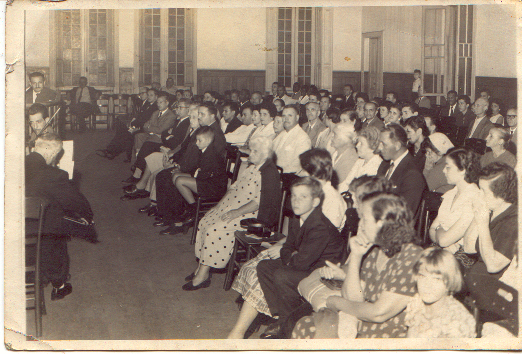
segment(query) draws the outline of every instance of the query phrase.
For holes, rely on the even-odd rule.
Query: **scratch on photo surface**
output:
[[[19,59],[15,60],[12,64],[6,63],[6,74],[8,74],[14,71],[14,68],[15,64],[20,60],[17,60]]]

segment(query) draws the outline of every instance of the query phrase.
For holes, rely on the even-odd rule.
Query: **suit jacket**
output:
[[[33,88],[31,87],[26,90],[25,98],[26,104],[38,103],[47,104],[55,104],[61,101],[61,98],[58,92],[54,91],[47,87],[43,87],[42,91],[38,95],[35,102],[33,102]]]
[[[450,105],[447,105],[441,108],[439,113],[440,117],[453,117],[453,118],[457,117],[460,112],[458,108],[458,104],[456,103],[452,114],[448,114],[450,113]]]
[[[493,125],[490,121],[490,120],[486,115],[479,123],[475,130],[474,131],[472,136],[470,136],[471,131],[474,125],[474,119],[469,125],[469,127],[467,131],[467,135],[466,138],[473,138],[485,140],[490,130],[493,126]]]
[[[176,116],[171,110],[167,109],[162,115],[160,111],[154,112],[149,120],[145,123],[143,127],[144,131],[156,134],[156,135],[161,136],[162,133],[172,127],[176,120]]]
[[[241,121],[235,116],[227,126],[227,127],[224,133],[225,134],[235,131],[236,129],[242,125],[243,125],[242,121]]]
[[[325,265],[326,259],[335,264],[341,260],[343,249],[343,240],[336,228],[322,212],[321,207],[316,207],[307,218],[301,227],[299,225],[299,218],[295,217],[291,218],[289,226],[289,234],[280,252],[281,260],[283,264],[295,270],[302,271],[308,271],[316,269]],[[298,252],[293,255],[296,250]]]
[[[91,102],[91,104],[97,106],[97,101],[101,93],[100,91],[95,89],[94,87],[86,86],[87,90],[88,89]],[[76,88],[71,89],[70,96],[71,101],[71,105],[75,105],[76,104],[77,94],[78,90],[82,88],[78,87],[74,87]]]
[[[44,158],[38,153],[33,152],[26,156],[25,163],[25,171],[26,197],[38,197],[47,199],[50,203],[46,215],[44,223],[44,234],[62,236],[64,234],[62,225],[63,221],[62,217],[66,214],[76,214],[91,222],[93,218],[93,213],[89,203],[83,194],[78,191],[78,190],[69,179],[67,172],[51,166],[47,165]]]
[[[377,129],[381,131],[384,127],[385,126],[383,121],[377,117],[375,117],[370,121],[366,120],[362,125],[362,129],[368,126],[373,126],[377,128]]]
[[[204,196],[223,196],[227,189],[227,179],[225,161],[224,155],[216,151],[212,143],[206,148],[204,152],[200,152],[200,156],[198,160],[198,172],[196,178],[198,194]]]
[[[216,119],[210,126],[213,130],[215,134],[213,143],[214,147],[215,150],[217,154],[224,157],[225,155],[226,142],[224,134],[221,128],[220,124]]]
[[[395,169],[390,178],[394,185],[394,193],[395,193],[405,198],[410,209],[414,216],[418,210],[422,197],[424,191],[427,187],[425,179],[409,152],[407,154]],[[378,170],[377,175],[382,177],[385,176],[390,165],[390,161],[383,161]]]
[[[158,108],[156,102],[152,103],[152,104],[147,101],[145,105],[142,108],[136,117],[135,116],[136,119],[131,125],[138,128],[142,128],[147,121],[149,121],[152,116],[154,112],[158,111]]]
[[[257,219],[264,223],[267,227],[273,227],[278,221],[279,209],[281,201],[282,193],[280,179],[280,175],[272,158],[269,158],[259,169],[261,176],[261,186],[260,199]]]
[[[314,146],[318,137],[319,133],[326,129],[326,127],[324,123],[318,118],[316,122],[310,131],[309,130],[309,122],[305,123],[302,127],[303,129],[308,135],[311,141],[312,146]]]
[[[341,102],[341,109],[353,108],[355,106],[355,102],[351,94],[348,99],[346,96],[343,96],[343,98]]]
[[[187,117],[181,121],[174,122],[175,126],[174,127],[163,132],[162,131],[161,137],[162,141],[162,145],[167,147],[172,150],[181,144],[189,134],[190,125],[190,121],[189,117]]]

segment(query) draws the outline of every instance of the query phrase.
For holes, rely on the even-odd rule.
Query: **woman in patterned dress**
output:
[[[422,250],[419,246],[412,244],[415,233],[412,224],[412,215],[404,199],[390,193],[378,192],[365,196],[362,200],[362,216],[358,235],[350,239],[351,250],[346,278],[342,286],[342,296],[332,296],[327,299],[327,309],[316,312],[311,316],[303,317],[296,325],[291,338],[347,338],[346,327],[346,318],[350,317],[353,324],[352,337],[363,338],[393,338],[406,337],[407,330],[404,311],[411,299],[416,293],[416,285],[413,268]]]
[[[224,268],[228,263],[234,244],[234,232],[240,229],[240,220],[247,218],[257,218],[270,226],[276,224],[281,195],[279,173],[272,159],[272,141],[265,137],[258,137],[250,140],[250,147],[249,162],[253,164],[246,168],[236,182],[232,185],[219,203],[205,215],[199,224],[195,246],[195,254],[199,261],[196,270],[185,279],[188,283],[183,286],[183,290],[195,290],[210,286],[210,268]]]

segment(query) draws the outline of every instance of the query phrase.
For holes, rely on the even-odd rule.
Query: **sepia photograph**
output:
[[[5,347],[16,350],[521,350],[521,214],[519,209],[521,170],[520,148],[522,17],[521,2],[481,1],[295,1],[53,1],[12,1],[6,5],[5,246]]]

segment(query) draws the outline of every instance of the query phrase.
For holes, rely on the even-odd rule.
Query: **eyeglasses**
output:
[[[174,108],[181,108],[179,109],[184,108],[190,108],[187,106],[178,106]]]
[[[517,118],[517,115],[508,115],[505,117],[510,118]]]

